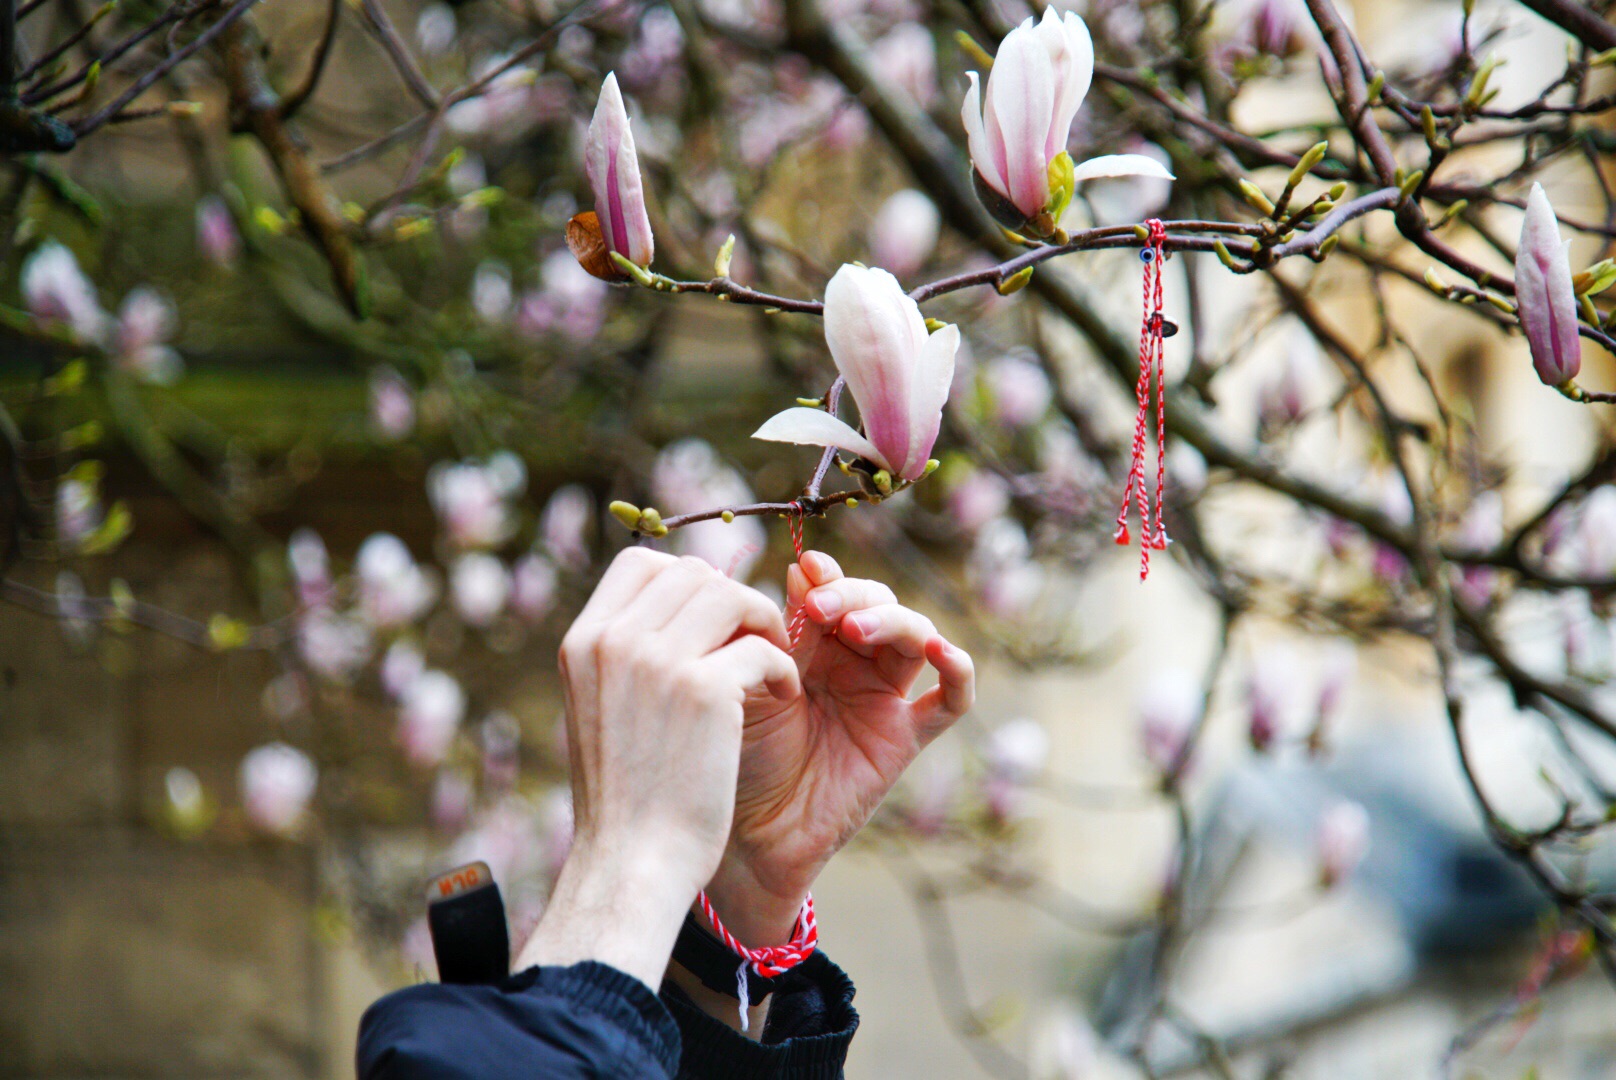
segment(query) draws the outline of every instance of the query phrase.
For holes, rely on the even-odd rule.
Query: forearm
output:
[[[660,986],[680,925],[694,897],[691,889],[678,885],[680,879],[650,859],[621,855],[613,857],[576,847],[563,866],[549,903],[539,923],[517,956],[516,970],[536,965],[563,966],[586,960],[596,960],[636,977],[654,991]]]

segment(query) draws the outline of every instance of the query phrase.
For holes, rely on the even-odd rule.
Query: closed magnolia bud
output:
[[[615,74],[611,72],[605,79],[586,139],[585,167],[596,201],[595,211],[601,236],[608,252],[620,255],[639,268],[649,266],[653,257],[653,241],[633,134]]]
[[[1535,370],[1545,386],[1560,387],[1573,380],[1580,370],[1581,357],[1576,301],[1568,259],[1569,241],[1562,242],[1554,212],[1540,184],[1532,185],[1516,258],[1516,294],[1519,318],[1527,338]]]

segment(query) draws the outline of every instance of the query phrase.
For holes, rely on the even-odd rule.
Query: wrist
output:
[[[642,980],[654,993],[660,984],[680,926],[697,889],[670,862],[647,851],[608,852],[586,842],[573,848],[562,868],[541,920],[517,958],[517,969],[535,965],[564,966],[587,960],[599,961]]]
[[[732,934],[750,949],[784,944],[791,938],[808,892],[808,882],[801,886],[787,885],[782,892],[764,886],[745,861],[727,855],[705,890],[715,910]],[[710,931],[714,929],[696,903],[692,908],[699,923]]]

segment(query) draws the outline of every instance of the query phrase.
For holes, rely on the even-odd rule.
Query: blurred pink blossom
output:
[[[244,809],[248,820],[254,827],[269,833],[286,836],[296,832],[317,786],[318,771],[312,760],[303,752],[283,743],[276,742],[260,746],[246,754],[240,765],[239,780]]]
[[[310,669],[324,678],[337,682],[348,682],[370,657],[372,649],[371,631],[361,620],[338,614],[325,607],[318,607],[304,613],[297,621],[297,644],[300,657]]]
[[[1014,619],[1027,615],[1037,602],[1046,585],[1046,576],[1042,567],[1032,559],[1031,545],[1021,524],[1010,517],[1000,517],[989,522],[980,530],[967,561],[967,578],[987,611],[1000,619]]]
[[[509,538],[516,527],[508,502],[525,488],[526,470],[520,459],[508,452],[499,452],[484,462],[469,460],[457,464],[439,463],[430,471],[427,481],[429,499],[443,524],[450,542],[461,548],[496,547]]]
[[[441,769],[434,779],[431,798],[430,815],[434,827],[442,832],[453,835],[462,831],[470,819],[475,797],[474,787],[464,773],[455,769]]]
[[[1145,757],[1156,770],[1165,775],[1175,768],[1191,733],[1200,719],[1204,702],[1202,686],[1186,671],[1173,666],[1153,670],[1139,695],[1136,707],[1141,745]]]
[[[60,482],[57,488],[55,504],[56,529],[59,541],[70,548],[76,548],[87,540],[100,525],[103,519],[103,511],[97,484],[88,479],[70,475]]]
[[[100,344],[108,332],[108,316],[101,306],[94,287],[81,270],[72,252],[57,241],[47,241],[28,257],[23,266],[20,277],[22,295],[29,312],[42,324],[64,328],[81,342]]]
[[[610,286],[585,270],[568,251],[558,251],[547,257],[541,265],[541,286],[524,292],[516,316],[516,329],[529,338],[555,331],[576,342],[584,342],[596,337],[604,323],[605,304]]]
[[[1351,876],[1362,862],[1368,851],[1370,842],[1370,819],[1364,808],[1356,802],[1343,800],[1330,806],[1320,818],[1315,839],[1321,885],[1326,888],[1333,887]]]
[[[651,484],[652,495],[664,516],[755,502],[755,497],[739,472],[724,462],[710,444],[698,438],[687,438],[666,446],[654,463]],[[721,520],[702,522],[680,528],[672,537],[672,547],[676,552],[700,557],[716,569],[739,580],[745,580],[767,542],[767,533],[758,518],[748,516],[726,523]]]
[[[241,241],[234,219],[227,206],[219,196],[210,194],[199,200],[196,210],[196,232],[198,248],[205,259],[216,267],[227,270],[233,268],[240,257]]]
[[[1464,549],[1477,552],[1490,551],[1499,545],[1504,537],[1503,502],[1498,492],[1490,490],[1479,493],[1475,498],[1459,523],[1456,539]],[[1473,608],[1482,608],[1491,600],[1497,580],[1497,572],[1492,567],[1467,564],[1462,566],[1456,590],[1465,604]]]
[[[957,528],[966,535],[973,535],[989,522],[1004,515],[1011,505],[1011,488],[1009,482],[997,473],[987,468],[975,467],[951,486],[947,499],[948,514]]]
[[[123,369],[141,380],[161,385],[172,384],[184,368],[182,358],[167,342],[174,332],[175,316],[173,305],[153,289],[143,286],[130,290],[121,306],[113,337],[114,361]]]
[[[877,211],[870,227],[868,240],[873,261],[901,279],[916,273],[930,257],[939,240],[941,219],[935,204],[923,193],[914,189],[903,189],[890,196]]]
[[[425,669],[425,658],[417,646],[406,640],[400,638],[390,646],[384,656],[379,673],[379,678],[385,692],[395,700],[400,700]]]
[[[333,587],[330,572],[328,552],[322,539],[314,530],[304,527],[296,530],[289,539],[287,549],[287,560],[297,592],[299,605],[306,609],[330,604]]]
[[[446,3],[436,2],[424,6],[417,17],[415,31],[416,41],[422,53],[428,57],[436,57],[444,54],[453,46],[458,32],[457,21],[453,7]]]
[[[545,551],[561,566],[576,572],[588,567],[590,560],[590,540],[597,512],[595,501],[589,489],[581,484],[570,484],[557,489],[546,503],[539,523],[539,538]]]
[[[359,583],[359,601],[366,618],[376,627],[386,629],[407,625],[428,610],[437,598],[437,585],[433,577],[420,567],[401,540],[389,533],[375,533],[362,544],[357,554],[355,567]]]
[[[380,365],[372,369],[369,381],[369,418],[371,430],[382,440],[391,442],[403,439],[413,431],[416,418],[415,401],[409,386],[395,369],[387,365]]]
[[[558,596],[559,576],[555,566],[548,558],[536,553],[530,553],[518,560],[513,568],[510,604],[513,610],[527,621],[534,623],[542,621],[555,606]]]
[[[458,556],[450,570],[450,591],[456,609],[462,620],[471,626],[485,627],[491,624],[504,608],[511,591],[511,579],[506,567],[497,557],[483,552],[474,552]]]
[[[466,705],[465,694],[458,681],[446,672],[430,669],[420,674],[406,689],[399,710],[397,735],[406,757],[412,764],[424,767],[437,765],[443,761],[463,719]]]
[[[515,788],[519,776],[521,731],[518,721],[509,713],[503,710],[494,710],[484,720],[480,728],[480,740],[482,752],[482,767],[485,786],[492,791],[506,791]]]
[[[1040,363],[1026,351],[1016,351],[1001,356],[982,365],[981,377],[991,397],[993,414],[998,423],[1013,429],[1022,429],[1035,424],[1045,416],[1053,400],[1053,389]]]
[[[899,24],[872,45],[870,51],[873,66],[884,78],[907,93],[911,99],[923,109],[929,108],[936,98],[938,91],[935,41],[930,30],[918,23],[905,21]]]

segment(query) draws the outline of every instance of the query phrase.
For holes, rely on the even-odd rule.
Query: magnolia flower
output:
[[[1001,725],[991,733],[984,754],[987,770],[982,780],[982,792],[990,815],[998,822],[1008,822],[1022,815],[1024,787],[1042,772],[1047,761],[1049,746],[1048,736],[1042,726],[1030,718],[1019,718]]]
[[[218,195],[208,195],[198,202],[196,210],[196,232],[198,248],[207,261],[223,270],[233,267],[240,255],[241,241],[234,219],[224,201]]]
[[[1249,713],[1249,739],[1254,749],[1266,752],[1286,724],[1297,690],[1296,659],[1290,649],[1281,646],[1264,648],[1253,661],[1247,685]]]
[[[456,464],[439,463],[428,475],[428,498],[443,521],[450,540],[459,548],[494,547],[509,538],[516,527],[507,501],[526,486],[526,470],[520,459],[507,452],[500,452],[484,463],[469,461]]]
[[[538,623],[554,608],[559,588],[559,575],[554,564],[541,554],[531,553],[517,561],[512,572],[510,603],[514,611],[530,622]]]
[[[581,484],[570,484],[557,489],[549,499],[540,517],[539,538],[548,554],[564,567],[576,571],[586,569],[590,561],[590,532],[597,512],[595,501],[588,488]]]
[[[672,443],[657,456],[652,475],[651,490],[660,507],[675,514],[754,502],[755,496],[739,472],[724,462],[711,445],[695,437]],[[699,557],[724,574],[743,581],[768,541],[764,527],[756,517],[739,517],[728,524],[720,520],[695,523],[679,529],[672,539],[675,552]]]
[[[598,225],[607,250],[621,255],[638,266],[650,266],[654,247],[632,130],[615,75],[609,72],[604,82],[585,143],[585,169],[595,196]]]
[[[318,773],[315,765],[306,754],[284,743],[276,742],[258,747],[247,754],[240,764],[239,779],[245,813],[252,825],[266,832],[284,836],[295,831],[316,788]]]
[[[70,475],[59,484],[56,492],[55,513],[58,538],[64,545],[75,548],[87,541],[102,523],[103,511],[97,483],[86,477]]]
[[[976,591],[984,607],[995,616],[1006,619],[1018,618],[1030,612],[1046,588],[1047,580],[1043,567],[1033,559],[1030,542],[1022,525],[1011,517],[1002,516],[988,522],[978,533],[967,563],[967,579]]]
[[[452,835],[460,832],[469,822],[475,799],[475,790],[469,778],[461,770],[443,769],[435,778],[431,794],[430,815],[433,825],[441,831]]]
[[[918,105],[928,109],[937,94],[936,47],[932,32],[916,22],[902,22],[871,46],[870,52],[873,67],[894,84],[905,90]]]
[[[1503,502],[1498,491],[1486,491],[1477,495],[1459,523],[1456,540],[1468,551],[1481,552],[1490,551],[1502,542],[1504,535]],[[1491,567],[1467,564],[1462,567],[1456,591],[1469,607],[1483,608],[1491,598],[1497,576],[1496,571]]]
[[[113,336],[114,357],[119,366],[142,380],[162,385],[172,383],[179,375],[183,366],[180,356],[167,342],[174,330],[175,314],[173,305],[156,291],[143,286],[130,290],[121,306]]]
[[[503,563],[495,556],[480,552],[475,552],[458,557],[450,571],[450,590],[457,612],[468,625],[485,628],[496,618],[505,605],[511,591],[511,579]]]
[[[1519,318],[1528,341],[1533,363],[1540,380],[1546,385],[1557,387],[1572,381],[1579,372],[1581,360],[1577,306],[1568,257],[1569,241],[1561,241],[1556,216],[1540,184],[1532,185],[1516,257],[1516,293]]]
[[[523,293],[516,315],[516,330],[529,337],[537,337],[555,330],[577,343],[593,339],[604,322],[608,285],[585,270],[569,252],[557,251],[546,258],[541,267],[542,286]]]
[[[472,305],[480,318],[487,322],[495,324],[503,323],[509,317],[514,299],[510,270],[504,263],[492,260],[484,260],[477,268],[474,274],[471,290]]]
[[[930,336],[916,303],[904,293],[896,278],[885,271],[844,264],[827,285],[823,319],[830,353],[860,411],[865,435],[824,410],[804,407],[788,409],[772,417],[754,433],[754,438],[839,448],[859,456],[887,474],[888,480],[916,481],[924,475],[941,423],[942,409],[949,392],[960,334],[956,325],[945,325]]]
[[[1094,64],[1093,45],[1086,25],[1076,13],[1059,14],[1050,6],[1036,25],[1030,17],[1003,39],[983,91],[974,72],[967,73],[970,83],[962,109],[968,146],[985,204],[1008,226],[1044,236],[1051,235],[1078,182],[1091,178],[1133,175],[1172,180],[1172,176],[1159,162],[1141,155],[1109,155],[1092,159],[1074,167],[1066,150],[1071,124],[1090,86]]]
[[[1009,509],[1011,497],[1010,483],[997,473],[984,468],[974,468],[954,485],[949,492],[946,505],[955,525],[965,534],[972,535],[990,522],[1000,517]]]
[[[304,527],[295,531],[288,542],[287,559],[297,590],[299,602],[303,607],[316,607],[329,602],[332,588],[328,553],[324,542],[314,530]]]
[[[1343,800],[1332,805],[1320,818],[1315,840],[1319,867],[1320,883],[1327,888],[1338,884],[1354,872],[1367,853],[1370,841],[1369,816],[1359,803]]]
[[[440,670],[427,670],[419,675],[405,691],[399,713],[397,735],[406,757],[411,763],[421,766],[435,766],[443,761],[464,716],[466,701],[464,691],[454,677]]]
[[[1042,366],[1026,351],[1017,351],[997,358],[982,366],[981,377],[992,398],[994,418],[1002,425],[1016,429],[1027,427],[1044,418],[1053,400],[1053,388]]]
[[[431,576],[418,565],[402,541],[389,533],[377,533],[366,539],[358,551],[355,567],[359,582],[360,605],[367,618],[377,627],[388,628],[408,624],[430,607],[437,595],[437,587]]]
[[[914,189],[904,189],[889,197],[878,210],[869,230],[869,245],[874,261],[899,277],[906,277],[918,271],[930,256],[938,241],[940,230],[940,216],[935,204],[923,193]]]
[[[458,31],[457,21],[453,8],[445,3],[432,3],[423,8],[418,16],[415,30],[417,43],[423,53],[429,56],[437,56],[446,52],[453,44]]]
[[[415,399],[403,377],[391,366],[381,365],[372,370],[369,382],[369,419],[372,430],[385,441],[397,441],[409,435],[415,426]]]
[[[1601,485],[1583,500],[1572,533],[1570,546],[1576,571],[1591,577],[1611,576],[1616,573],[1616,488]]]
[[[108,317],[102,308],[93,286],[80,268],[72,252],[58,242],[48,241],[29,256],[23,266],[20,279],[22,296],[30,313],[43,324],[66,327],[79,341],[99,343],[106,334]]]
[[[1179,761],[1190,735],[1200,718],[1204,702],[1204,690],[1189,673],[1179,668],[1167,668],[1154,672],[1139,696],[1136,708],[1142,750],[1145,757],[1164,776],[1176,767],[1182,768]]]
[[[361,620],[337,614],[328,608],[317,607],[300,618],[297,625],[297,644],[300,656],[312,671],[334,682],[347,682],[370,657],[372,646],[370,630]]]
[[[381,683],[387,694],[396,700],[402,698],[409,688],[425,669],[425,658],[417,646],[401,638],[392,644],[384,656],[379,675]]]

